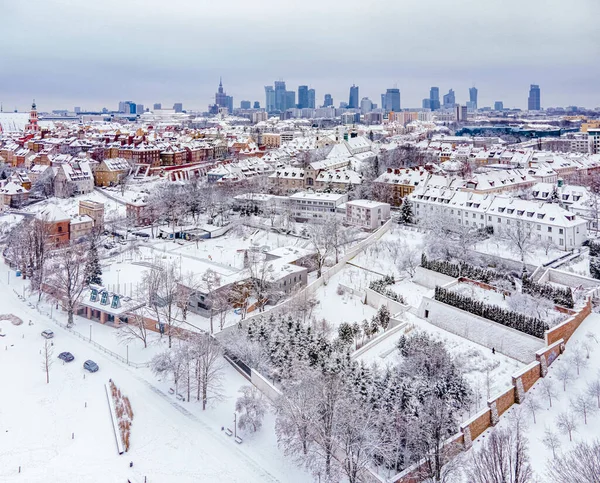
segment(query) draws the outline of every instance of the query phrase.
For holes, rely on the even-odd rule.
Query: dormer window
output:
[[[538,219],[543,219],[545,215],[540,213],[538,213],[537,216]]]
[[[102,291],[101,299],[100,303],[103,305],[107,305],[108,301],[108,293],[109,292],[105,291],[103,293]]]
[[[119,308],[120,304],[119,296],[115,294],[112,298],[111,308],[115,309]]]
[[[532,212],[527,212],[527,216],[529,217],[533,217],[534,213]]]
[[[524,214],[524,210],[517,210],[517,215],[521,216],[522,215]]]
[[[91,290],[90,301],[92,302],[96,302],[98,298],[98,293],[97,289],[93,289]]]
[[[502,213],[505,211],[505,208],[503,207],[499,207],[498,210],[501,214]]]

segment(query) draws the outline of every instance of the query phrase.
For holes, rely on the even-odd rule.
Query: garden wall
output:
[[[393,300],[369,288],[366,288],[366,301],[368,305],[376,309],[378,309],[383,305],[387,306],[388,309],[392,315],[400,314],[406,312],[411,306],[401,304],[401,303]]]
[[[572,287],[576,287],[581,286],[588,289],[591,289],[600,287],[600,280],[556,269],[548,268],[540,278],[538,282],[539,283],[553,282]]]
[[[560,340],[567,342],[586,317],[591,313],[592,307],[591,299],[588,299],[586,305],[577,313],[570,318],[545,332],[545,339],[546,345],[551,345]]]
[[[492,398],[487,401],[489,409],[491,410],[491,422],[494,426],[497,422],[498,418],[512,406],[516,402],[515,397],[515,387],[513,386],[498,395],[494,398]]]
[[[513,374],[512,379],[512,383],[515,389],[515,402],[520,403],[522,400],[525,394],[537,381],[541,377],[541,366],[539,362],[535,361]]]
[[[437,286],[443,286],[451,282],[458,281],[455,278],[430,270],[424,268],[420,266],[416,268],[415,275],[413,278],[414,282],[431,289],[433,289]]]
[[[391,328],[384,332],[365,344],[364,346],[352,353],[351,358],[354,360],[362,355],[366,352],[379,344],[387,339],[391,336],[405,329],[408,322],[402,322],[397,325]]]
[[[537,338],[459,309],[424,296],[418,310],[417,315],[438,327],[477,343],[525,363],[529,363],[535,359],[534,353],[544,346],[544,342]]]
[[[263,376],[259,373],[253,369],[251,369],[251,383],[256,387],[272,401],[276,400],[276,399],[282,395],[281,391],[272,384]]]
[[[564,347],[564,341],[565,340],[561,339],[556,342],[546,347],[541,349],[536,352],[536,359],[540,364],[540,371],[543,378],[547,373],[547,369],[562,352]]]

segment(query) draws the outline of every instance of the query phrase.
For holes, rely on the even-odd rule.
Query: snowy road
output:
[[[274,476],[264,469],[220,430],[221,421],[200,418],[174,403],[171,398],[142,378],[140,374],[110,358],[56,325],[40,321],[40,315],[23,304],[3,283],[0,287],[0,300],[4,313],[12,313],[22,318],[26,323],[17,327],[6,321],[0,321],[3,336],[0,341],[0,481],[7,482],[124,482],[133,477],[137,481],[182,483],[203,481],[254,482],[286,481],[282,475]],[[110,377],[130,400],[134,413],[131,450],[121,457],[117,453],[103,386]],[[39,333],[46,328],[54,330],[54,363],[50,372],[50,384],[46,384],[40,353],[44,340]],[[94,374],[83,373],[82,362],[89,358],[99,363],[100,371]],[[55,357],[62,351],[71,351],[75,357],[75,362],[64,364]],[[27,326],[28,319],[34,320],[34,325]],[[128,467],[130,460],[134,462],[133,468]]]

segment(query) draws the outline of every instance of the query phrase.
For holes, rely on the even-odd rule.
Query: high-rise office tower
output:
[[[494,110],[497,111],[502,111],[504,109],[502,101],[495,101],[494,106]]]
[[[275,92],[273,86],[265,86],[265,101],[266,111],[270,113],[271,112],[275,111]]]
[[[119,103],[119,112],[127,114],[136,114],[136,104],[132,101],[122,101],[120,102]]]
[[[260,109],[260,103],[259,101],[255,101],[253,105],[253,108],[256,109]]]
[[[454,89],[450,89],[448,93],[443,96],[443,104],[444,108],[448,109],[449,108],[454,108],[455,104],[456,104],[455,99],[455,94],[453,90]]]
[[[476,87],[471,87],[473,88],[469,88],[469,100],[470,104],[471,105],[467,106],[473,110],[477,110],[478,95],[478,91]]]
[[[246,100],[242,100],[240,103],[240,108],[243,109],[250,109],[251,107],[251,101]]]
[[[283,109],[280,110],[283,110],[289,109],[297,107],[296,106],[296,95],[295,91],[286,91],[285,94],[285,105]]]
[[[372,110],[373,108],[373,104],[371,100],[367,97],[366,97],[361,100],[360,106],[361,112],[362,114],[366,114]]]
[[[308,86],[304,85],[302,85],[298,87],[298,102],[297,107],[300,109],[308,107]],[[288,108],[290,107],[289,105]]]
[[[422,108],[425,109],[431,109],[431,99],[429,98],[424,98],[422,101]]]
[[[179,113],[183,111],[183,107],[182,103],[174,103],[173,108],[176,113]]]
[[[333,106],[333,99],[331,95],[329,94],[325,94],[324,96],[324,100],[323,107],[328,107]]]
[[[161,103],[154,103],[153,108],[153,110],[161,110],[162,107]]]
[[[280,111],[284,111],[286,108],[286,86],[285,81],[274,81],[275,93],[275,110]]]
[[[348,107],[349,108],[351,108],[356,109],[360,107],[359,104],[359,87],[354,85],[350,88]]]
[[[530,88],[528,100],[528,110],[533,111],[538,111],[541,109],[540,90],[539,85],[535,85],[531,84]]]
[[[309,89],[308,92],[308,108],[313,109],[315,109],[316,105],[316,100],[315,102],[316,96],[315,89]]]
[[[431,87],[430,92],[430,109],[432,110],[436,110],[440,108],[439,91],[439,87]]]
[[[136,113],[139,114],[143,114],[145,111],[144,105],[142,104],[136,104]]]
[[[392,89],[387,89],[384,100],[382,97],[382,105],[384,110],[390,112],[399,112],[401,109],[401,103],[400,90],[397,88],[390,88]]]

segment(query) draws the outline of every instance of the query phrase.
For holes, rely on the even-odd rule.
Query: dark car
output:
[[[69,352],[63,352],[59,354],[58,358],[64,361],[65,362],[70,362],[74,360],[74,356]]]
[[[83,367],[85,369],[88,371],[93,373],[98,371],[99,369],[98,365],[93,361],[89,360],[88,360],[84,362]]]

